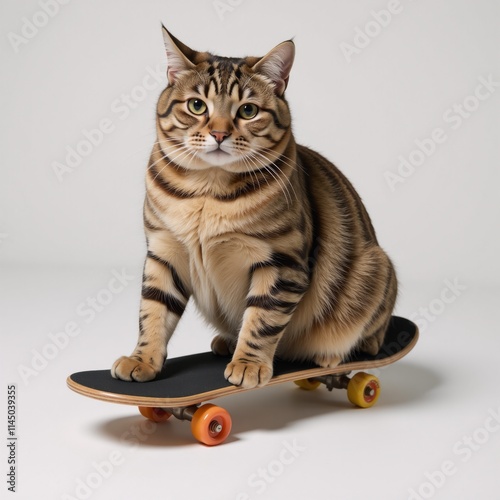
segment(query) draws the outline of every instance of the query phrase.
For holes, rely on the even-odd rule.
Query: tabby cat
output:
[[[125,380],[149,381],[161,371],[167,355],[167,345],[191,295],[206,319],[219,331],[212,343],[213,353],[232,356],[224,375],[230,383],[247,388],[265,385],[272,376],[274,356],[296,360],[310,360],[323,367],[336,367],[355,347],[375,355],[381,346],[398,290],[395,272],[389,258],[379,246],[369,216],[358,194],[340,171],[317,152],[296,144],[292,132],[290,111],[284,95],[294,57],[293,41],[281,43],[263,57],[230,58],[194,51],[163,29],[168,63],[168,85],[159,98],[157,109],[157,138],[147,170],[144,219],[148,250],[144,269],[138,343],[131,357],[120,357],[111,368],[113,377]]]

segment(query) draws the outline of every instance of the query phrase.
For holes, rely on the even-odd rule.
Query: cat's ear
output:
[[[295,44],[290,40],[281,43],[274,48],[254,65],[253,70],[265,75],[272,80],[275,86],[275,93],[280,96],[283,94],[287,86],[291,69],[293,64],[295,52]]]
[[[194,59],[196,52],[191,49],[177,39],[162,25],[162,31],[167,57],[167,76],[169,84],[171,85],[176,81],[177,77],[180,72],[194,68],[195,65],[192,60]]]

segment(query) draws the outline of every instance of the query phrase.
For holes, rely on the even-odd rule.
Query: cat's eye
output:
[[[192,113],[196,115],[200,115],[204,114],[207,110],[207,106],[205,102],[201,99],[193,98],[188,101],[188,108]]]
[[[254,118],[257,114],[259,110],[258,106],[254,105],[256,104],[246,103],[248,104],[243,104],[238,110],[238,116],[244,119],[248,120]]]

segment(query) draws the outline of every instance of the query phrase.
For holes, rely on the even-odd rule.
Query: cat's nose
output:
[[[225,131],[220,131],[212,130],[210,133],[215,139],[218,144],[220,145],[224,140],[224,139],[230,135],[230,133]]]

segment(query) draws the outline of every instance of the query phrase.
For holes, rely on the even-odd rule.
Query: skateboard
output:
[[[129,405],[136,405],[143,416],[155,422],[162,422],[173,416],[181,420],[190,420],[193,435],[201,443],[211,446],[224,442],[231,431],[231,418],[227,410],[210,403],[203,403],[217,398],[251,390],[231,385],[222,375],[230,358],[207,352],[168,359],[162,372],[153,381],[141,383],[123,381],[112,378],[110,370],[86,371],[71,374],[67,380],[69,388],[82,395],[104,401]],[[358,351],[353,352],[347,360],[334,368],[322,368],[310,362],[293,362],[275,359],[273,378],[268,382],[269,386],[292,381],[302,389],[313,390],[323,383],[330,391],[334,388],[347,389],[348,399],[356,406],[366,408],[373,406],[379,397],[381,388],[379,378],[360,371],[350,378],[349,374],[353,371],[379,368],[397,361],[410,352],[418,340],[418,329],[415,324],[404,318],[392,316],[383,344],[377,356]]]

